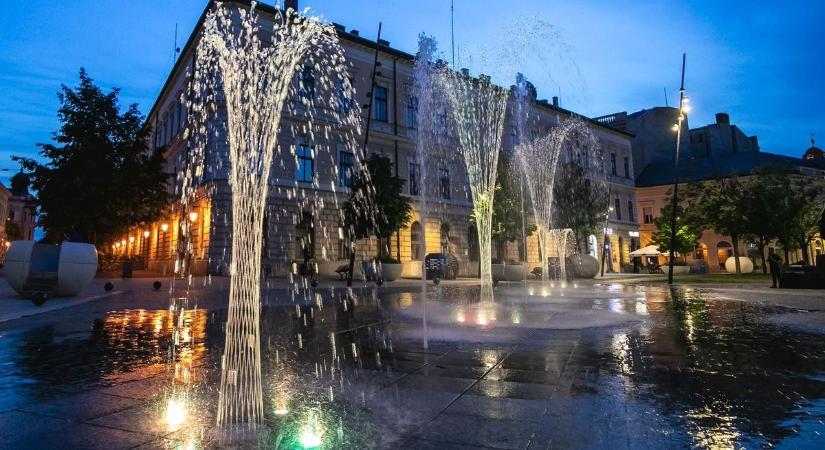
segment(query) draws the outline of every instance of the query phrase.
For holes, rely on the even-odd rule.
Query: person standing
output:
[[[768,258],[769,268],[772,280],[772,284],[771,288],[776,288],[779,286],[780,278],[780,273],[781,269],[782,259],[777,253],[771,253]]]

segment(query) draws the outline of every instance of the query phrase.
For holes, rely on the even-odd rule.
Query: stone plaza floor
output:
[[[426,284],[424,303],[420,283],[410,281],[355,287],[350,298],[341,283],[325,283],[316,290],[292,289],[283,281],[273,281],[265,291],[261,313],[265,424],[239,438],[215,426],[227,300],[227,279],[196,279],[188,290],[182,282],[153,291],[150,279],[115,281],[115,293],[104,296],[98,279],[80,301],[34,315],[8,316],[0,322],[0,449],[303,448],[307,428],[320,439],[320,448],[501,449],[595,448],[825,448],[825,294],[809,291],[776,291],[757,286],[722,287],[643,285],[594,281],[563,288],[534,282],[498,285],[492,298],[481,299],[474,282]]]

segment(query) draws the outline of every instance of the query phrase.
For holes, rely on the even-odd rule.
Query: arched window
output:
[[[724,269],[724,264],[727,259],[733,255],[733,249],[732,245],[728,242],[724,241],[720,241],[717,245],[717,256],[718,264],[720,269]]]
[[[411,255],[411,259],[416,261],[422,260],[423,254],[422,256],[423,250],[422,241],[421,224],[416,221],[411,224],[410,231]]]
[[[479,255],[478,234],[477,230],[475,226],[471,224],[468,228],[468,254],[469,260],[474,262],[479,261]]]
[[[449,253],[450,245],[450,227],[446,222],[441,225],[440,235],[441,253]]]

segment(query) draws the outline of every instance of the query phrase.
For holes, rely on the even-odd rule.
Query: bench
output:
[[[349,273],[349,264],[339,265],[338,267],[335,271],[339,276],[341,281],[342,280],[346,279]]]

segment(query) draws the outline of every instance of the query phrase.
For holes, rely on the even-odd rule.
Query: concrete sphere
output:
[[[593,279],[599,272],[599,260],[588,254],[575,254],[568,257],[566,263],[566,270],[577,278]]]
[[[93,279],[97,271],[98,259],[96,248],[92,244],[65,242],[60,245],[57,269],[57,283],[51,295],[59,297],[74,296],[81,292]],[[30,273],[32,252],[35,244],[33,241],[14,241],[6,252],[5,267],[6,279],[14,290],[21,293]]]
[[[751,260],[747,257],[739,256],[740,265],[740,269],[742,274],[748,274],[753,272],[754,266]],[[734,257],[729,257],[724,264],[726,271],[730,273],[736,273],[736,265]]]
[[[20,293],[29,275],[30,259],[34,241],[27,240],[12,241],[10,246],[6,251],[4,268],[7,280],[9,284],[16,292]]]
[[[61,244],[58,271],[58,284],[54,294],[56,296],[74,296],[78,294],[93,280],[97,270],[98,262],[98,255],[94,245],[86,243],[64,242]]]

